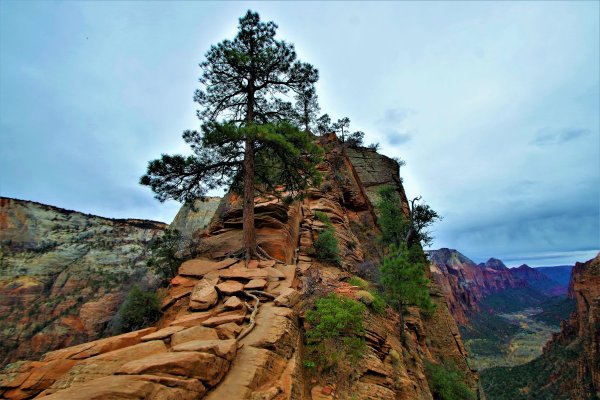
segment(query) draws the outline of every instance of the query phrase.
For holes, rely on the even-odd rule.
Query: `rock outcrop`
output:
[[[477,387],[477,376],[468,367],[460,336],[440,288],[434,285],[432,297],[438,306],[435,316],[426,319],[414,308],[405,319],[405,336],[401,340],[398,314],[388,308],[383,316],[370,311],[365,316],[367,350],[361,362],[357,363],[345,389],[320,378],[306,379],[303,362],[304,311],[319,293],[334,292],[341,296],[359,298],[362,289],[344,282],[359,270],[365,275],[382,259],[375,239],[378,232],[372,204],[352,163],[333,135],[322,142],[328,150],[325,162],[318,167],[326,178],[321,188],[310,188],[303,200],[287,204],[275,198],[264,196],[255,198],[255,221],[258,244],[271,258],[267,260],[239,261],[234,256],[241,246],[241,200],[232,193],[223,199],[201,242],[201,257],[182,264],[162,304],[164,314],[155,327],[46,354],[39,362],[25,362],[11,365],[1,376],[0,395],[7,399],[25,399],[40,395],[53,399],[145,398],[154,399],[313,399],[351,398],[381,400],[432,400],[425,372],[425,361],[452,360],[464,372],[470,387]],[[316,215],[323,212],[331,222],[338,242],[340,263],[336,266],[319,261],[314,242],[327,225]],[[399,181],[390,180],[403,192]],[[390,170],[376,172],[382,176]]]
[[[221,197],[208,197],[202,200],[198,200],[194,201],[193,205],[188,204],[184,204],[179,211],[170,225],[170,229],[177,229],[184,238],[190,238],[200,233],[206,228],[207,228],[221,201]]]
[[[0,197],[0,362],[4,364],[20,359],[38,357],[51,350],[95,339],[106,333],[106,329],[133,283],[152,285],[156,278],[146,269],[147,243],[166,228],[165,224],[153,221],[108,219],[32,202]]]

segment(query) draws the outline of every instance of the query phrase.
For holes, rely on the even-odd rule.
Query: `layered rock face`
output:
[[[369,399],[433,399],[424,372],[425,360],[452,360],[465,372],[470,386],[476,387],[477,376],[468,369],[461,339],[440,289],[435,287],[432,296],[438,306],[435,316],[426,320],[413,308],[405,319],[406,338],[400,339],[397,314],[389,308],[384,316],[369,311],[365,316],[367,350],[344,392],[330,382],[306,379],[303,363],[304,310],[319,293],[335,292],[341,296],[359,298],[360,289],[344,281],[360,269],[371,268],[382,257],[375,249],[377,232],[372,205],[343,147],[330,138],[324,145],[328,150],[326,160],[319,168],[325,176],[323,187],[310,189],[303,200],[287,205],[275,198],[261,197],[255,199],[257,241],[272,259],[241,262],[234,257],[241,246],[241,201],[233,194],[224,198],[202,242],[202,257],[183,263],[163,302],[164,315],[155,327],[49,353],[39,362],[17,364],[4,371],[0,392],[6,399],[27,399],[43,393],[50,399],[144,398],[149,399],[321,399],[346,398]],[[335,231],[341,263],[337,266],[320,262],[313,243],[327,226],[315,216],[317,211],[328,215]]]
[[[1,197],[0,203],[0,361],[4,364],[19,359],[38,357],[47,351],[95,339],[103,335],[108,325],[133,283],[152,284],[155,278],[147,270],[145,263],[147,256],[147,243],[166,228],[166,224],[142,220],[112,220],[31,202]]]
[[[448,301],[448,306],[456,321],[461,324],[468,324],[468,313],[479,311],[479,303],[488,294],[511,288],[524,287],[527,283],[511,274],[510,270],[499,260],[493,258],[484,263],[477,265],[472,260],[453,249],[442,248],[428,252],[431,262],[430,270],[435,281],[440,285],[445,296]]]
[[[565,348],[577,349],[575,357],[561,365],[555,365],[555,384],[561,386],[561,393],[568,393],[575,400],[595,398],[592,396],[600,397],[600,252],[595,258],[584,263],[576,263],[572,271],[571,281],[568,295],[576,300],[576,309],[569,319],[561,324],[561,331],[553,337],[544,350],[544,357],[549,357]],[[574,379],[562,379],[566,376],[574,375]]]

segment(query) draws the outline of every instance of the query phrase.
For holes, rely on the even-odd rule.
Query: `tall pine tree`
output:
[[[319,151],[306,133],[287,123],[292,109],[291,104],[282,100],[281,96],[293,92],[297,94],[305,92],[318,80],[318,72],[312,65],[298,61],[293,45],[275,39],[277,25],[273,22],[262,22],[257,13],[249,11],[239,21],[238,32],[233,40],[225,40],[211,47],[206,54],[206,60],[200,64],[202,72],[200,79],[202,87],[196,90],[194,99],[202,108],[196,113],[203,123],[200,131],[186,131],[183,136],[194,152],[194,156],[166,155],[149,163],[147,173],[141,179],[142,184],[150,186],[160,201],[171,199],[187,202],[206,194],[206,190],[222,185],[240,183],[243,187],[243,249],[247,259],[258,257],[254,223],[254,196],[256,183],[261,183],[270,188],[283,184],[292,192],[304,189],[318,174],[314,167],[319,158]]]

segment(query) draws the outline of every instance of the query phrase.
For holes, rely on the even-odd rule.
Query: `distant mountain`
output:
[[[561,265],[559,266],[536,267],[535,269],[538,270],[553,280],[565,287],[568,287],[570,281],[571,273],[573,266],[571,265]]]
[[[524,264],[516,268],[510,269],[510,273],[517,278],[527,282],[532,287],[542,293],[552,296],[564,296],[567,292],[568,280],[566,285],[562,285],[558,282],[552,279],[542,272],[525,264]]]

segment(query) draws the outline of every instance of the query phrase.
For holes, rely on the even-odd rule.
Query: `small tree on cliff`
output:
[[[186,131],[183,136],[185,141],[190,144],[195,154],[187,157],[163,155],[161,159],[150,161],[146,175],[141,178],[141,183],[151,187],[159,200],[174,199],[180,201],[190,201],[206,194],[206,190],[226,184],[243,184],[243,249],[247,259],[258,256],[254,225],[254,195],[256,183],[264,184],[270,189],[281,183],[293,192],[304,188],[318,174],[314,166],[319,158],[319,151],[307,135],[285,121],[290,116],[291,104],[281,100],[280,96],[290,92],[301,93],[311,87],[318,79],[318,72],[312,65],[297,61],[293,45],[275,39],[277,25],[272,22],[261,22],[259,14],[249,11],[239,21],[239,30],[233,40],[225,40],[212,47],[206,54],[206,61],[202,62],[201,88],[196,90],[194,98],[203,108],[196,113],[203,122],[201,131]]]
[[[377,205],[378,213],[378,221],[382,231],[382,239],[385,245],[389,245],[393,244],[398,245],[403,244],[409,248],[415,244],[430,245],[432,241],[432,237],[428,228],[436,221],[441,219],[437,212],[425,203],[419,204],[421,197],[416,197],[409,202],[408,215],[405,215],[400,197],[393,187],[384,187],[379,191],[380,199]]]
[[[301,92],[296,95],[295,110],[297,114],[297,118],[300,125],[304,128],[305,132],[309,132],[311,127],[314,123],[320,110],[318,103],[316,92],[314,86],[312,86]]]

